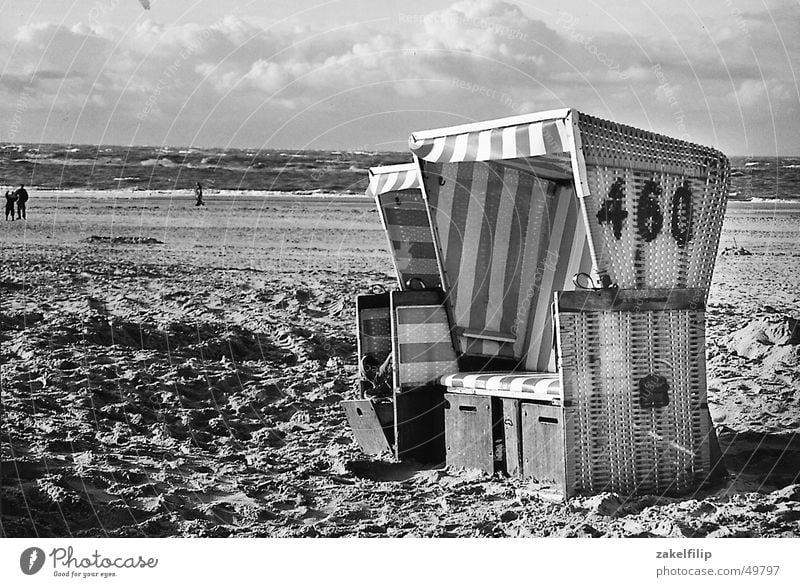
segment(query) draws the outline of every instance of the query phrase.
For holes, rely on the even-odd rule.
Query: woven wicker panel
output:
[[[627,312],[602,311],[559,314],[559,336],[564,400],[567,405],[567,459],[568,481],[576,494],[610,491],[625,493],[680,493],[691,489],[707,477],[710,465],[707,421],[703,410],[706,402],[704,312],[696,310],[669,310],[665,311]],[[642,406],[640,382],[651,375],[667,379],[669,404],[660,407]]]
[[[578,122],[590,196],[584,199],[591,237],[595,247],[599,272],[608,274],[612,282],[623,288],[692,287],[709,289],[727,198],[729,169],[728,160],[724,155],[712,149],[580,114]],[[662,192],[655,197],[663,219],[663,226],[653,240],[648,242],[637,229],[640,197],[648,181],[655,182]],[[673,198],[680,187],[691,190],[692,214],[688,242],[681,243],[672,235]],[[622,207],[627,213],[618,239],[610,223],[598,221],[598,213],[610,198],[612,187],[617,180],[623,183]]]

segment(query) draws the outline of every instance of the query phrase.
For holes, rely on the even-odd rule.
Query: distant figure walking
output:
[[[17,200],[17,193],[7,190],[5,194],[5,199],[6,203],[5,208],[5,218],[7,222],[10,215],[10,220],[13,221],[15,220],[15,204]]]
[[[197,181],[195,189],[196,202],[196,206],[205,206],[203,200],[203,196],[202,185]]]
[[[20,188],[16,190],[17,200],[17,219],[26,219],[26,204],[29,198],[28,192],[25,190],[24,185],[20,184]]]

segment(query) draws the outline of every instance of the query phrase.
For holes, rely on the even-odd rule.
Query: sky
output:
[[[800,0],[638,1],[544,0],[406,0],[402,2],[354,0],[234,0],[222,2],[177,0],[0,0],[0,142],[370,150],[405,150],[412,131],[564,107],[714,147],[730,155],[800,155]]]

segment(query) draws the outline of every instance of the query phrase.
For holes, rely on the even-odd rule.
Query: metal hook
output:
[[[588,273],[582,272],[578,272],[573,277],[573,284],[579,289],[591,289],[595,290],[598,289],[592,277]],[[590,285],[586,286],[581,284],[580,281],[581,276],[585,277]]]
[[[406,282],[406,286],[411,290],[423,290],[427,287],[425,283],[421,278],[417,277],[413,277]]]

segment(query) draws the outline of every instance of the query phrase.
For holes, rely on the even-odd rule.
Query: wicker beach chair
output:
[[[473,395],[483,397],[484,430],[503,421],[505,453],[489,467],[553,481],[562,494],[611,490],[629,493],[685,491],[705,480],[711,469],[711,432],[705,388],[704,308],[716,254],[727,195],[728,161],[721,152],[589,116],[573,110],[561,110],[412,134],[409,143],[423,179],[423,193],[429,206],[447,303],[451,305],[460,356],[473,356],[480,369],[450,374],[442,379],[452,398]],[[451,465],[477,464],[481,458],[447,441]],[[471,416],[455,417],[446,412],[446,434],[459,439]],[[516,363],[508,372],[494,370],[491,355],[507,355]],[[514,312],[514,333],[492,328]],[[520,303],[517,284],[498,277],[518,274],[521,290],[529,292]],[[474,452],[484,457],[490,445],[485,440]],[[576,283],[598,291],[576,291]]]
[[[706,403],[704,313],[727,197],[728,163],[724,155],[712,149],[603,120],[566,109],[411,134],[409,142],[417,168],[417,178],[374,178],[370,186],[416,185],[407,202],[426,212],[403,216],[382,211],[407,201],[388,190],[377,197],[395,259],[400,290],[388,296],[426,295],[430,313],[416,312],[422,322],[439,325],[436,337],[407,329],[404,345],[435,342],[438,353],[446,352],[448,341],[441,327],[447,321],[452,348],[446,360],[426,370],[415,384],[439,406],[438,389],[447,389],[442,402],[447,464],[537,478],[563,495],[611,490],[621,492],[685,492],[702,484],[713,468],[713,432]],[[389,328],[397,345],[398,319],[389,300]],[[424,291],[411,291],[415,274],[425,283]],[[449,363],[457,367],[432,380]],[[440,439],[438,423],[428,434]],[[398,254],[412,251],[413,263]],[[399,227],[414,226],[414,237]],[[438,275],[433,277],[432,252]],[[434,359],[422,352],[423,362]]]

